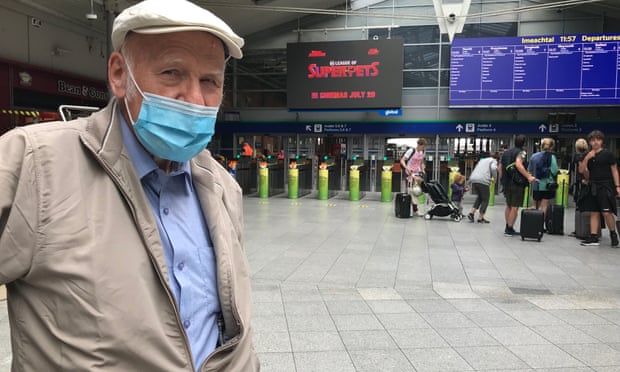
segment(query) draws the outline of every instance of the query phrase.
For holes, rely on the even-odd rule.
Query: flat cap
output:
[[[244,40],[239,36],[221,19],[211,12],[186,0],[145,0],[122,11],[114,20],[111,37],[113,49],[118,51],[123,43],[128,32],[134,32],[144,34],[156,34],[186,31],[203,31],[208,32],[221,39],[225,46],[227,54],[238,59],[242,57],[241,48],[244,44]]]

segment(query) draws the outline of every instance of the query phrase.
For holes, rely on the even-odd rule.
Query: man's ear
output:
[[[111,90],[115,97],[121,99],[125,97],[127,90],[127,66],[124,58],[122,54],[115,50],[110,56],[108,63],[108,80]]]

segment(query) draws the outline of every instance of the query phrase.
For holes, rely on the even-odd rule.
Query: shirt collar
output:
[[[142,146],[119,111],[118,114],[122,132],[122,136],[123,142],[127,150],[138,175],[140,179],[159,168],[151,156]],[[176,168],[173,174],[185,173],[187,178],[191,181],[191,175],[189,161],[184,162],[176,162]]]

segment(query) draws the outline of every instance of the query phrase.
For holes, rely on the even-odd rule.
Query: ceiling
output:
[[[212,11],[220,16],[242,37],[248,38],[267,30],[276,29],[280,26],[298,22],[299,19],[333,17],[335,12],[340,12],[366,4],[373,4],[381,1],[370,0],[220,0],[191,0],[197,4]],[[43,13],[52,15],[77,26],[88,27],[103,34],[106,29],[104,13],[106,9],[112,12],[119,12],[125,8],[138,2],[137,0],[8,0],[16,4],[36,9]],[[599,16],[603,15],[620,20],[620,0],[599,0],[595,2],[568,7],[566,9],[574,8],[584,13]],[[524,0],[522,4],[533,5],[539,4],[566,3],[573,0]],[[94,7],[93,12],[99,16],[96,20],[88,20],[85,15],[91,12],[91,3]],[[417,5],[424,3],[432,6],[433,0],[412,0]],[[389,0],[383,2],[390,4]]]
[[[356,0],[220,0],[216,1],[206,0],[190,0],[202,7],[210,10],[225,20],[240,36],[245,37],[264,30],[294,21],[301,17],[314,13],[324,12],[331,9],[344,10],[346,4]],[[76,26],[87,27],[105,34],[106,27],[104,14],[107,10],[117,13],[130,6],[139,2],[139,0],[92,0],[93,11],[91,11],[91,1],[87,0],[7,0],[9,7],[12,2],[23,9],[34,8],[42,13],[51,15]],[[93,20],[86,17],[90,12],[98,15],[97,19]]]

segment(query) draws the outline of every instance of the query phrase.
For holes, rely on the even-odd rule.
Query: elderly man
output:
[[[124,10],[114,22],[112,33],[113,52],[109,58],[108,79],[114,97],[106,108],[92,116],[65,123],[48,123],[15,129],[0,138],[0,283],[7,283],[14,371],[255,371],[260,368],[251,341],[250,279],[243,249],[241,190],[205,148],[213,133],[216,115],[222,99],[225,63],[228,57],[241,58],[243,41],[217,16],[185,0],[148,0]]]

